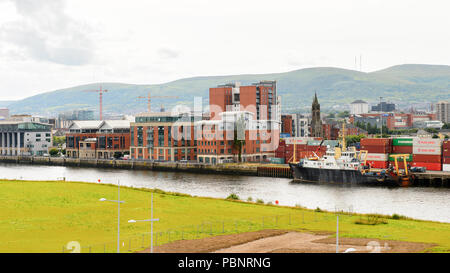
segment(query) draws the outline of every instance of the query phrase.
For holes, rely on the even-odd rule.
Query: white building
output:
[[[450,123],[450,103],[446,101],[441,101],[436,104],[436,109],[437,119],[445,123]]]
[[[356,100],[350,104],[350,114],[354,115],[361,114],[369,113],[369,105],[367,102],[360,100]]]
[[[10,120],[6,121],[0,121],[0,155],[16,155],[37,156],[41,156],[48,153],[48,149],[52,146],[52,140],[51,125],[33,122]]]
[[[293,123],[292,129],[293,133],[292,137],[308,137],[309,135],[309,120],[307,116],[299,114],[291,114]]]

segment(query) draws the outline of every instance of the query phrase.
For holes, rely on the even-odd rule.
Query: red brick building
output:
[[[149,112],[136,115],[135,122],[131,122],[131,136],[130,155],[132,159],[155,160],[169,161],[192,160],[197,160],[197,142],[194,136],[194,117],[187,114],[178,114],[167,112]]]
[[[281,118],[281,129],[280,133],[286,134],[290,134],[290,136],[293,136],[293,119],[292,115],[282,115]]]
[[[241,150],[241,160],[244,162],[256,162],[267,161],[269,157],[274,157],[276,148],[278,147],[279,137],[278,125],[270,121],[259,121],[252,119],[253,113],[245,111],[231,111],[218,114],[214,120],[196,122],[197,130],[196,134],[197,142],[198,162],[216,164],[216,163],[235,162],[239,161],[239,148],[235,144],[235,140],[244,140]],[[240,133],[234,128],[239,128],[238,122],[241,117],[243,121]],[[217,117],[222,118],[217,121]]]
[[[276,85],[276,81],[262,81],[245,87],[238,84],[232,84],[220,85],[214,88],[210,88],[209,95],[211,119],[220,119],[218,114],[225,111],[248,111],[254,114],[254,118],[257,120],[274,120],[281,121],[281,116],[278,111],[275,110],[279,102],[277,95]]]
[[[66,153],[67,157],[76,158],[89,158],[104,159],[113,158],[116,153],[122,154],[129,152],[130,142],[130,122],[125,120],[111,120],[101,121],[95,120],[93,121],[73,121],[66,134]]]

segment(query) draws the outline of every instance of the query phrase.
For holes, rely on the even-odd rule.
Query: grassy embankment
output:
[[[79,241],[82,246],[95,245],[111,242],[114,250],[114,241],[117,237],[117,204],[108,202],[100,202],[99,198],[117,200],[117,187],[112,185],[69,182],[0,181],[0,252],[61,252],[64,245],[71,241]],[[154,216],[161,220],[154,225],[155,231],[176,230],[181,226],[189,226],[196,227],[204,221],[225,223],[224,234],[262,229],[260,223],[264,222],[265,227],[285,229],[335,232],[336,218],[332,213],[320,212],[298,208],[285,207],[190,196],[157,191],[154,195]],[[430,251],[439,252],[450,252],[450,224],[424,221],[401,219],[384,219],[388,224],[370,225],[354,224],[362,216],[342,216],[340,220],[340,236],[398,240],[439,244]],[[149,223],[128,223],[128,219],[148,219],[150,214],[150,191],[121,187],[121,200],[126,201],[121,206],[121,237],[125,241],[127,237],[138,235],[149,231]],[[210,236],[207,232],[195,235],[202,237]],[[275,215],[282,215],[275,226]],[[243,221],[250,218],[255,220],[253,224]],[[224,228],[216,227],[216,231]],[[93,252],[102,250],[96,248]],[[127,251],[125,246],[122,251]]]

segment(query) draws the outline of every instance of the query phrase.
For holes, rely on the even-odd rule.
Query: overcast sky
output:
[[[362,71],[368,72],[403,63],[450,64],[450,31],[450,1],[424,0],[316,0],[312,1],[258,0],[229,0],[225,1],[205,0],[116,0],[0,0],[0,100],[20,99],[43,92],[95,82],[161,83],[187,77],[197,76],[284,72],[302,68],[328,66],[359,70],[359,55],[362,55]],[[355,56],[358,62],[355,68]]]

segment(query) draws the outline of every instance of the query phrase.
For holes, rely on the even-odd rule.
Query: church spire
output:
[[[314,100],[313,101],[313,105],[318,105],[319,104],[317,96],[317,93],[315,92]]]

